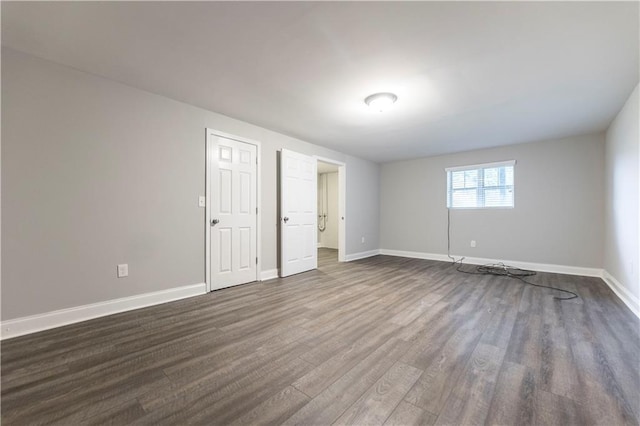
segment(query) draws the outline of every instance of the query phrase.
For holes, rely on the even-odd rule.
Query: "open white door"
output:
[[[315,158],[284,149],[281,152],[280,175],[281,215],[280,219],[281,231],[281,262],[280,275],[283,277],[317,268],[317,234],[316,230],[317,220],[317,162]]]
[[[212,134],[209,139],[211,153],[210,176],[210,222],[211,290],[257,281],[257,147],[251,144]]]

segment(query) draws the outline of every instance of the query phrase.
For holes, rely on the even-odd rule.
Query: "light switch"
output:
[[[206,197],[204,196],[199,196],[198,201],[198,206],[201,207],[205,207],[206,205]]]
[[[118,264],[117,267],[117,274],[118,278],[127,277],[128,275],[128,264]]]

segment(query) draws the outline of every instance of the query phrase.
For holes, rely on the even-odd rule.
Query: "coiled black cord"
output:
[[[530,282],[525,279],[525,277],[537,275],[535,271],[513,267],[500,263],[480,265],[476,267],[474,271],[466,271],[462,269],[463,265],[461,261],[453,262],[453,266],[458,263],[457,271],[467,274],[476,275],[486,275],[505,276],[511,278],[517,279],[526,284],[537,287],[546,288],[570,294],[570,297],[562,297],[554,296],[555,299],[560,300],[570,300],[578,297],[578,295],[572,291],[566,290],[551,286],[547,286]]]

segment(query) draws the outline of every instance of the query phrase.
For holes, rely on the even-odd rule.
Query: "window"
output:
[[[498,208],[514,208],[514,169],[515,161],[505,161],[503,162],[449,168],[445,169],[447,176],[447,207],[456,209]]]

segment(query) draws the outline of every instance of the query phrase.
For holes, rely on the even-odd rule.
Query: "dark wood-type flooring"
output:
[[[600,279],[540,273],[531,280],[576,291],[581,298],[568,301],[556,301],[551,290],[536,288],[505,277],[464,275],[448,263],[381,256],[343,264],[337,263],[335,251],[321,249],[319,270],[291,277],[240,286],[201,296],[107,317],[5,341],[2,345],[2,425],[76,424],[318,424],[388,425],[433,424],[468,425],[610,425],[637,424],[640,417],[639,322]]]

